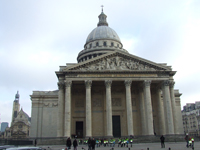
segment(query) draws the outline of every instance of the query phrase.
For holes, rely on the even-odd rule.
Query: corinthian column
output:
[[[85,80],[86,92],[86,137],[91,137],[92,135],[92,126],[91,111],[91,89],[92,81],[90,80]]]
[[[131,94],[131,85],[132,81],[130,80],[125,80],[125,83],[124,81],[126,88],[126,100],[127,114],[127,121],[128,131],[128,135],[133,135],[133,124],[132,109]]]
[[[174,126],[174,132],[175,134],[179,134],[178,129],[178,123],[176,109],[175,99],[174,92],[174,86],[175,82],[174,81],[170,81],[170,93],[171,99],[172,111],[173,115],[171,116],[173,116]]]
[[[58,94],[58,112],[57,127],[57,137],[62,137],[64,132],[64,83],[63,81],[59,81],[58,84],[59,91]]]
[[[169,89],[169,80],[165,80],[163,83],[163,97],[165,110],[166,126],[167,130],[166,134],[174,134],[174,126],[172,113],[171,102],[170,94]]]
[[[154,135],[153,126],[153,116],[152,109],[151,96],[150,87],[151,81],[149,80],[145,80],[144,83],[144,97],[145,95],[144,99],[145,101],[146,115],[147,131],[147,135]]]
[[[65,90],[65,120],[64,125],[65,123],[64,130],[64,136],[66,137],[70,137],[71,135],[71,89],[72,81],[66,80],[65,83],[65,87],[66,85]]]
[[[107,119],[106,117],[107,121],[107,135],[108,137],[112,137],[113,136],[112,121],[112,109],[111,94],[111,86],[112,82],[111,80],[107,80],[105,81],[106,91],[106,113]]]
[[[164,109],[163,104],[161,98],[161,91],[160,87],[157,87],[156,91],[156,95],[157,107],[158,113],[157,113],[159,120],[158,118],[159,126],[159,133],[160,135],[164,135],[166,130],[165,130],[164,115]]]
[[[143,89],[141,88],[139,88],[139,95],[140,109],[141,121],[142,135],[147,135],[147,131],[146,116],[146,111],[144,101],[144,96]]]

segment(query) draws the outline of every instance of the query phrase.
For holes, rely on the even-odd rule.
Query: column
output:
[[[132,81],[130,80],[125,80],[124,84],[125,82],[126,92],[126,100],[127,114],[127,121],[128,133],[129,137],[131,135],[133,135],[133,123],[132,108],[131,93],[131,85]]]
[[[65,101],[64,92],[64,86],[65,88],[64,83],[64,81],[59,81],[58,84],[59,91],[58,94],[58,113],[57,128],[57,137],[62,137],[64,132],[64,99]]]
[[[164,115],[164,109],[163,104],[161,98],[161,91],[160,87],[157,87],[156,91],[156,95],[157,107],[158,112],[157,113],[159,120],[158,118],[159,130],[159,134],[162,135],[167,134],[165,133],[166,129],[165,131]]]
[[[174,126],[172,113],[171,102],[170,94],[169,89],[169,80],[165,80],[164,82],[163,80],[163,98],[165,110],[165,115],[166,127],[167,131],[166,129],[166,134],[174,134]]]
[[[85,80],[86,92],[86,137],[91,137],[92,135],[92,125],[91,110],[91,91],[92,81],[90,80]]]
[[[112,108],[111,93],[111,86],[112,82],[111,80],[107,80],[105,81],[106,91],[106,115],[107,119],[106,117],[107,123],[107,136],[109,137],[113,137],[112,121]]]
[[[154,135],[153,126],[153,116],[152,109],[151,96],[150,87],[151,81],[149,80],[145,80],[144,83],[144,97],[145,103],[146,113],[146,117],[147,131],[147,135]]]
[[[71,89],[72,81],[68,80],[66,80],[65,83],[65,115],[64,130],[64,136],[67,137],[71,137]]]
[[[174,132],[175,134],[179,134],[178,129],[178,120],[176,110],[175,98],[174,91],[174,86],[175,82],[174,81],[170,81],[170,93],[171,99],[172,111],[174,126]]]
[[[147,135],[147,131],[146,116],[146,111],[144,101],[144,95],[143,90],[141,87],[139,90],[139,95],[140,109],[141,121],[142,135]]]

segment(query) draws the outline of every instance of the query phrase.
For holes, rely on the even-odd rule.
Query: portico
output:
[[[70,102],[73,111],[65,116],[66,112],[72,109],[68,106],[63,111],[63,121],[57,123],[59,125],[63,123],[70,123],[71,129],[67,128],[63,128],[63,132],[62,130],[61,133],[65,134],[60,136],[68,136],[76,134],[75,127],[75,122],[82,120],[85,128],[83,128],[83,137],[95,137],[93,136],[101,137],[113,137],[113,133],[112,116],[119,115],[121,120],[120,124],[122,124],[121,127],[125,126],[125,130],[121,129],[121,136],[138,135],[154,135],[154,131],[158,134],[176,134],[172,129],[165,128],[165,126],[174,127],[174,123],[170,122],[164,123],[164,118],[168,118],[173,120],[172,115],[163,112],[163,110],[171,109],[169,102],[173,102],[169,97],[165,97],[161,98],[161,93],[156,91],[161,91],[162,85],[165,90],[165,93],[170,91],[170,87],[163,83],[169,82],[169,80],[157,80],[149,77],[147,81],[146,78],[142,79],[132,78],[108,78],[108,73],[106,76],[107,78],[101,78],[100,80],[96,78],[97,75],[93,74],[93,77],[83,79],[71,78],[65,78],[65,80],[59,80],[58,85],[62,83],[71,83],[70,87],[72,90],[70,94],[68,92],[68,86],[62,86],[61,91],[65,91],[68,93],[59,92],[59,100],[62,99],[62,103],[66,103],[62,97],[71,97],[69,95],[73,95]],[[96,119],[101,120],[102,123],[96,125]],[[68,119],[69,114],[72,114],[72,119]],[[157,116],[153,118],[153,113]],[[156,103],[153,107],[152,103]],[[122,125],[124,121],[126,125]],[[163,119],[157,119],[158,117]],[[58,133],[61,131],[58,129]],[[66,121],[71,120],[71,122]]]

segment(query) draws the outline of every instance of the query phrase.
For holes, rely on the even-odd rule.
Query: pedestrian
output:
[[[69,137],[66,142],[66,145],[68,150],[71,149],[71,145],[72,145],[70,137]]]
[[[37,139],[35,139],[34,144],[35,148],[37,145]]]
[[[133,139],[133,136],[131,135],[129,140],[131,145],[132,148]]]
[[[91,144],[92,150],[96,150],[95,149],[96,142],[94,138],[91,140]]]
[[[77,150],[78,143],[76,139],[76,137],[73,142],[73,144],[74,150]]]
[[[191,140],[192,142],[192,148],[194,148],[194,138],[192,136]]]
[[[88,150],[91,150],[91,143],[92,141],[90,137],[88,140]]]
[[[118,148],[120,144],[121,146],[121,138],[119,138],[118,141]]]
[[[160,137],[161,143],[161,148],[165,148],[165,144],[164,143],[165,137],[163,135]]]
[[[186,133],[185,140],[187,144],[186,145],[187,149],[189,146],[189,138],[188,133]]]

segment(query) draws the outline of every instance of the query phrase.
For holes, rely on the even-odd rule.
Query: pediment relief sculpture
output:
[[[145,71],[149,71],[164,70],[163,68],[159,68],[157,67],[138,60],[129,59],[118,56],[114,56],[116,57],[106,58],[100,59],[99,61],[94,63],[88,64],[83,65],[75,67],[76,68],[71,68],[71,70],[91,71],[106,70],[115,70],[113,71],[121,70],[132,70]]]

